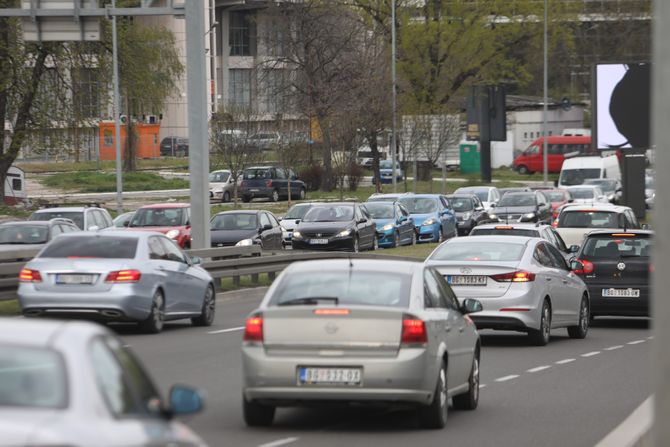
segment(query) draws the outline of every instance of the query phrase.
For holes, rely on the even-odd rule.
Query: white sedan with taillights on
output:
[[[434,250],[426,261],[427,265],[437,269],[452,287],[459,299],[476,298],[482,303],[483,311],[471,316],[478,328],[527,332],[533,344],[544,345],[549,342],[552,329],[567,328],[570,338],[586,338],[589,326],[590,299],[587,288],[583,281],[571,271],[560,251],[545,240],[538,238],[498,236],[472,236],[449,240]]]

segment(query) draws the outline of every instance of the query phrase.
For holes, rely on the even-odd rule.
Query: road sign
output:
[[[20,8],[32,11],[32,16],[22,18],[23,37],[25,41],[99,41],[101,34],[101,25],[99,17],[91,17],[79,15],[83,9],[97,8],[97,0],[41,0],[37,2],[30,0],[22,0]],[[72,9],[74,13],[72,17],[54,16],[56,17],[42,16],[38,17],[36,13],[37,9],[36,4],[39,4],[39,9],[45,12],[52,10]]]

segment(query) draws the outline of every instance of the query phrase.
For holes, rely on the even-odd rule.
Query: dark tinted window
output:
[[[424,271],[424,304],[426,308],[447,308],[447,304],[439,284],[435,276],[429,268]]]
[[[83,212],[79,211],[61,211],[55,210],[53,211],[35,212],[30,216],[29,220],[34,221],[46,221],[50,220],[54,218],[64,218],[71,219],[80,229],[84,229]]]
[[[258,169],[254,168],[244,170],[242,179],[249,180],[264,179],[268,179],[272,178],[272,173],[270,169],[266,168],[262,168]]]
[[[451,288],[447,282],[441,274],[435,270],[432,270],[432,274],[436,279],[443,299],[445,303],[447,308],[454,310],[459,310],[458,301],[456,296]]]
[[[81,236],[63,237],[53,240],[39,257],[44,258],[95,258],[118,259],[134,259],[138,242],[136,238],[126,237],[102,236],[96,235],[94,236]]]
[[[606,258],[629,257],[649,257],[651,253],[652,241],[647,234],[628,236],[621,236],[621,234],[633,234],[631,233],[621,233],[619,234],[592,236],[588,237],[584,244],[582,255],[591,258]]]
[[[619,214],[614,212],[600,211],[567,211],[560,214],[558,225],[559,228],[619,228]]]
[[[454,210],[458,212],[472,211],[474,208],[473,200],[471,198],[451,197],[450,202]]]
[[[546,245],[545,247],[552,260],[553,265],[557,268],[563,270],[570,270],[567,265],[563,257],[555,246],[551,245]]]
[[[553,260],[544,244],[539,244],[536,248],[533,256],[535,260],[545,267],[556,268]]]
[[[312,205],[295,205],[290,208],[284,217],[284,219],[301,219],[306,213]]]
[[[0,244],[39,244],[47,242],[48,234],[48,227],[45,225],[35,224],[37,225],[14,225],[0,226]]]
[[[523,194],[525,193],[508,193],[503,196],[498,205],[500,207],[508,207],[523,206],[527,207],[536,205],[536,198],[535,194],[531,193]]]
[[[188,215],[185,208],[140,208],[134,214],[130,223],[129,227],[164,227],[184,225],[188,219]]]

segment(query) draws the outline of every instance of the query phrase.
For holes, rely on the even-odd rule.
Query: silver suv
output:
[[[47,208],[35,211],[31,215],[28,220],[33,221],[47,221],[56,218],[63,218],[72,220],[80,229],[87,231],[101,230],[113,226],[112,218],[108,211],[103,208],[95,206],[81,206],[79,207],[65,207]]]

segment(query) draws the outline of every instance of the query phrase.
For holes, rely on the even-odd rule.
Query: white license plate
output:
[[[95,279],[95,275],[77,274],[56,274],[56,284],[93,284]]]
[[[324,368],[302,367],[299,370],[299,384],[330,384],[353,385],[360,385],[362,378],[362,372],[361,368]]]
[[[310,244],[317,244],[321,245],[328,244],[328,239],[310,239]]]
[[[259,189],[250,189],[250,192],[259,192]]]
[[[487,283],[487,276],[483,275],[448,275],[447,278],[447,282],[451,285],[479,286],[485,286]]]
[[[640,289],[634,289],[630,288],[626,289],[620,289],[610,288],[608,289],[602,289],[602,297],[619,297],[636,298],[640,298]]]

